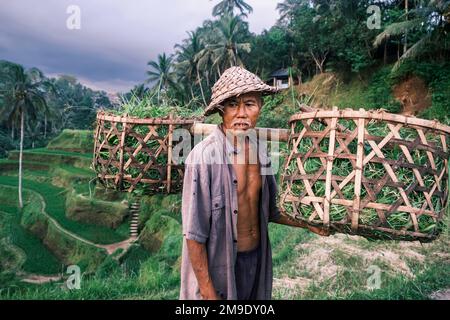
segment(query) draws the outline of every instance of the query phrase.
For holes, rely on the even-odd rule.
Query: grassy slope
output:
[[[448,248],[450,241],[448,230],[437,240],[431,243],[421,244],[417,242],[377,241],[370,241],[358,236],[335,235],[325,238],[310,234],[304,231],[277,225],[272,225],[270,229],[274,256],[274,299],[428,299],[430,293],[436,290],[450,287],[450,269]],[[379,289],[371,290],[371,277],[374,273],[375,268],[379,270],[381,283]]]
[[[274,299],[427,299],[431,292],[450,286],[450,270],[448,262],[450,255],[447,249],[450,242],[450,236],[448,232],[432,243],[422,245],[412,242],[403,242],[369,241],[363,238],[338,235],[325,238],[316,236],[306,230],[270,224],[270,236],[272,247],[274,271]],[[47,285],[38,287],[21,285],[6,298],[73,299],[177,299],[179,290],[179,259],[180,251],[179,198],[174,196],[167,198],[155,196],[144,198],[141,227],[146,238],[161,237],[157,230],[162,229],[167,230],[158,248],[153,248],[151,254],[140,245],[136,246],[123,258],[121,267],[116,263],[106,263],[100,267],[96,275],[83,279],[82,290],[70,291],[60,289],[55,285]],[[381,285],[379,290],[371,290],[367,288],[369,266],[378,266],[381,271]]]
[[[270,230],[273,251],[274,273],[274,299],[427,299],[431,292],[448,287],[450,280],[449,267],[444,258],[434,260],[432,256],[438,253],[445,254],[443,243],[433,245],[415,256],[412,252],[416,251],[420,245],[396,243],[367,243],[364,239],[356,238],[349,239],[333,238],[321,239],[306,231],[272,224]],[[177,264],[171,265],[168,258],[161,251],[151,256],[138,245],[130,251],[125,258],[122,268],[115,263],[101,267],[95,276],[83,279],[82,290],[69,291],[61,289],[56,285],[33,286],[21,285],[7,295],[0,295],[1,298],[48,299],[177,299],[179,290],[179,276]],[[381,287],[377,290],[366,289],[369,274],[367,272],[368,263],[379,265],[381,269]],[[402,249],[409,258],[404,260],[395,261],[390,254]],[[366,256],[383,251],[387,257],[370,262]],[[400,269],[403,261],[412,275],[405,275]],[[364,248],[365,254],[356,254],[352,248]]]
[[[69,191],[73,188],[78,194],[89,195],[94,189],[89,187],[89,181],[95,177],[95,173],[88,167],[92,158],[92,131],[65,130],[50,142],[48,148],[38,148],[30,150],[25,150],[25,160],[29,157],[29,161],[24,161],[24,187],[40,193],[44,198],[47,204],[46,212],[68,230],[79,235],[87,240],[101,244],[108,244],[123,241],[129,236],[125,230],[129,223],[124,223],[116,231],[104,226],[98,226],[74,221],[66,217],[66,196],[73,196]],[[17,186],[18,151],[12,151],[8,159],[0,159],[0,170],[2,174],[0,178],[0,184],[4,183],[9,186]],[[88,203],[83,205],[97,211],[96,199]],[[100,201],[105,210],[108,203]]]
[[[123,237],[110,228],[98,226],[89,225],[73,221],[68,219],[65,214],[65,194],[67,190],[53,186],[47,183],[39,183],[31,180],[23,179],[23,187],[39,193],[45,199],[46,205],[46,212],[57,221],[64,228],[79,235],[84,238],[93,242],[101,244],[108,244],[123,241]],[[0,184],[17,187],[18,183],[16,177],[4,176],[0,176]]]
[[[61,268],[61,265],[56,257],[42,244],[40,240],[23,227],[20,222],[21,219],[20,214],[17,210],[17,204],[18,198],[17,189],[0,186],[0,202],[2,203],[1,214],[3,218],[7,217],[10,224],[10,236],[12,243],[24,251],[26,255],[26,260],[22,268],[25,272],[43,274],[55,274],[59,272]],[[26,190],[24,193],[25,204],[26,203],[29,195]]]
[[[89,153],[84,153],[74,152],[59,150],[55,150],[44,148],[37,148],[33,149],[25,150],[25,153],[44,154],[55,155],[59,155],[72,157],[81,157],[85,158],[92,159],[93,154]]]
[[[160,246],[151,253],[138,244],[134,245],[121,260],[121,265],[113,259],[107,259],[98,269],[95,275],[83,277],[81,285],[82,290],[75,290],[71,291],[62,289],[59,284],[49,284],[38,286],[20,283],[8,291],[0,292],[0,299],[131,299],[177,299],[179,292],[179,257],[181,253],[181,229],[179,209],[180,202],[179,196],[173,196],[166,197],[158,196],[144,197],[143,202],[147,204],[142,213],[145,237],[149,238],[156,237],[161,237]],[[160,229],[166,230],[165,234],[157,234]]]
[[[65,129],[62,133],[49,142],[47,146],[48,149],[53,149],[70,151],[74,151],[80,153],[91,153],[94,146],[93,131],[87,130],[75,130]]]

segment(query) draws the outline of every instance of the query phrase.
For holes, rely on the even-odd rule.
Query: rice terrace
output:
[[[114,67],[117,56],[85,62],[86,52],[59,65],[46,65],[45,57],[10,56],[0,45],[0,300],[177,300],[182,296],[186,249],[193,250],[185,240],[192,224],[200,229],[194,238],[201,244],[203,226],[185,214],[205,208],[210,214],[206,247],[224,230],[235,216],[242,217],[251,208],[252,194],[264,195],[267,179],[243,200],[238,193],[244,193],[238,170],[237,177],[220,180],[219,186],[199,175],[201,166],[191,169],[188,155],[198,152],[195,146],[212,145],[217,134],[234,115],[245,133],[254,133],[259,145],[265,145],[276,188],[276,208],[270,207],[270,214],[280,213],[285,219],[268,222],[268,235],[273,272],[271,298],[277,300],[450,300],[450,162],[450,1],[318,1],[288,0],[270,1],[186,1],[180,11],[209,5],[206,15],[196,8],[197,27],[177,39],[168,28],[172,52],[155,54],[147,47],[144,64],[137,66],[139,77],[123,87],[112,89],[112,79],[130,68],[122,64],[117,72],[94,76],[87,70],[97,65],[99,74]],[[81,30],[69,30],[80,42],[91,33],[89,8],[97,7],[80,0],[81,18],[67,14],[65,6],[57,6],[64,18],[81,24]],[[147,4],[120,4],[137,18],[126,22],[113,10],[105,12],[115,18],[119,28],[138,22],[147,9]],[[380,28],[368,28],[366,21],[371,15],[369,6],[378,6],[383,16]],[[23,19],[20,1],[0,14],[11,22]],[[213,194],[228,184],[237,191],[239,211],[225,193]],[[207,203],[186,203],[187,191],[202,194]],[[245,99],[254,95],[262,102],[258,109]],[[269,200],[257,198],[257,213]],[[160,37],[144,40],[154,46],[164,39]],[[252,29],[252,23],[264,23],[262,30]],[[261,17],[271,11],[274,22]],[[245,190],[255,185],[249,177]],[[255,110],[255,128],[249,111]],[[202,297],[207,290],[199,286]],[[79,67],[67,67],[75,61]]]

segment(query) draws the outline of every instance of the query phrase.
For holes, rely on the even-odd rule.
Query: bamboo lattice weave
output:
[[[449,152],[448,147],[450,128],[438,122],[387,113],[383,111],[349,110],[334,110],[320,110],[298,114],[291,117],[290,124],[289,154],[285,162],[281,183],[280,205],[287,214],[310,225],[317,226],[335,232],[361,235],[371,238],[393,239],[429,241],[437,237],[441,229],[448,199],[448,166]]]

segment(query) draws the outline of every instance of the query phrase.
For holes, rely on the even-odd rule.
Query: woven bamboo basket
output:
[[[166,193],[178,193],[182,187],[184,164],[174,164],[172,152],[177,143],[173,139],[173,130],[181,128],[189,130],[194,123],[203,120],[199,118],[179,118],[172,115],[162,118],[147,118],[143,119],[125,116],[117,116],[101,112],[97,113],[97,125],[95,133],[94,157],[92,165],[97,174],[98,179],[105,187],[132,192],[137,189],[147,194]]]
[[[363,236],[368,238],[431,241],[438,236],[442,228],[448,200],[448,166],[449,152],[448,148],[450,128],[438,122],[388,113],[381,110],[376,111],[354,110],[339,110],[333,107],[333,110],[319,110],[294,115],[290,119],[290,137],[288,142],[290,153],[285,162],[281,179],[280,206],[285,213],[294,218],[329,231]]]

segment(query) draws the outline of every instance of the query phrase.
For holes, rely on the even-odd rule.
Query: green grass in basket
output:
[[[176,116],[181,117],[197,117],[202,115],[203,111],[201,108],[194,110],[178,106],[156,105],[154,103],[151,96],[146,96],[142,98],[133,96],[129,99],[123,99],[120,106],[118,110],[112,111],[115,115],[122,115],[127,114],[130,116],[140,118],[160,118],[165,117],[172,113]]]
[[[171,113],[176,117],[189,118],[202,116],[203,112],[201,109],[193,110],[177,106],[155,105],[150,95],[142,98],[133,96],[129,99],[123,99],[118,110],[110,110],[112,114],[122,116],[126,114],[131,117],[143,119],[148,118],[167,118]],[[140,151],[135,157],[136,161],[142,166],[146,165],[151,161],[155,161],[154,165],[161,166],[166,166],[168,161],[167,153],[163,150],[158,156],[154,155],[161,145],[160,141],[166,137],[169,129],[168,125],[155,125],[156,136],[154,135],[147,141],[145,147],[151,150],[150,153],[157,158],[150,157],[147,150]],[[124,162],[130,159],[128,152],[132,152],[142,144],[133,135],[127,135],[125,141],[124,145],[127,150],[124,154]],[[157,180],[166,178],[161,176],[160,172],[155,168],[148,171],[144,174],[143,178]],[[134,179],[142,173],[142,168],[137,166],[131,165],[124,172],[125,175],[131,175]],[[143,138],[148,134],[150,130],[148,126],[134,126],[132,130]],[[117,146],[120,142],[118,136],[111,136],[107,142],[112,146]],[[101,151],[99,156],[103,159],[108,160],[111,156],[108,151]],[[111,174],[115,174],[119,171],[111,166],[109,169]],[[107,131],[110,127],[110,123],[105,123],[105,127]],[[122,130],[121,124],[117,124],[118,130]],[[114,160],[119,160],[119,153]],[[124,182],[126,188],[130,183]],[[174,178],[176,178],[177,173],[174,173]]]
[[[397,211],[387,216],[387,226],[396,230],[413,230],[411,215],[406,212]],[[387,175],[387,166],[376,162],[368,162],[363,169],[363,177],[376,182]],[[384,186],[377,195],[376,203],[391,205],[402,198],[399,189],[395,187]],[[346,178],[353,170],[353,166],[350,160],[336,158],[333,162],[332,174]],[[392,167],[399,182],[405,185],[405,189],[412,183],[416,182],[417,178],[411,168],[400,167]],[[383,155],[386,159],[407,161],[400,144],[391,144],[382,148]],[[432,217],[423,214],[418,217],[419,232],[433,233],[439,226]],[[391,132],[387,124],[371,121],[366,128],[369,134],[383,138]],[[364,208],[359,215],[360,224],[371,225],[379,221],[377,211],[371,208]],[[321,159],[315,158],[310,158],[302,161],[306,174],[314,175],[319,169],[323,168]],[[330,221],[340,221],[346,217],[347,209],[341,205],[331,204],[330,209]],[[420,166],[429,165],[429,157],[425,151],[416,149],[409,152],[415,164]],[[412,191],[407,197],[414,208],[420,209],[426,201],[424,193]],[[402,139],[413,141],[418,137],[417,130],[410,128],[402,128],[398,131]],[[291,194],[298,197],[305,194],[305,188],[303,180],[295,180],[291,187]],[[313,183],[311,187],[316,196],[325,197],[325,184],[323,178]],[[298,145],[298,152],[304,155],[313,147],[312,138],[303,138]],[[350,182],[341,190],[345,200],[354,200],[354,184]],[[303,218],[308,219],[314,211],[314,207],[310,205],[300,205],[299,211]],[[420,173],[426,187],[430,188],[435,182],[435,176],[431,173]],[[295,159],[289,163],[285,174],[290,175],[300,174],[297,168],[297,163]],[[440,138],[434,135],[426,134],[427,142],[441,146]],[[440,198],[435,196],[432,200],[433,209],[437,212],[441,209]],[[344,122],[340,119],[339,124],[352,130],[356,127],[353,121],[348,120]],[[435,156],[434,161],[438,172],[443,169],[444,163],[441,158]],[[315,121],[309,126],[316,131],[321,131],[326,127],[322,124]],[[328,138],[318,144],[322,152],[328,152]],[[351,153],[356,154],[357,145],[354,139],[348,146]],[[365,142],[365,157],[373,150],[370,144]],[[289,214],[294,212],[292,204],[286,203],[284,208]],[[367,192],[363,186],[361,190],[361,198],[367,197]],[[299,124],[296,129],[299,133],[303,126]],[[287,182],[286,180],[282,190],[286,190]],[[336,148],[340,147],[337,142]],[[324,170],[322,176],[326,175]]]

